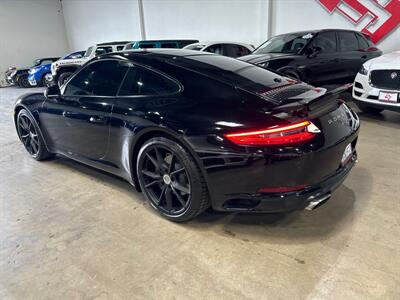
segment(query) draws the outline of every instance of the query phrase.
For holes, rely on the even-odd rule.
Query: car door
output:
[[[361,66],[363,61],[365,62],[368,57],[364,52],[360,49],[358,40],[355,32],[349,31],[338,31],[338,37],[340,53],[340,57],[341,63],[345,69],[345,82],[347,83],[353,82],[355,77]]]
[[[41,119],[47,140],[52,151],[59,152],[71,156],[76,156],[92,160],[96,160],[100,159],[105,155],[107,148],[109,136],[109,122],[113,103],[119,87],[125,74],[129,67],[127,63],[111,59],[103,59],[89,64],[72,77],[61,90],[61,96],[55,99],[47,99],[42,107]]]
[[[330,83],[334,83],[341,80],[340,79],[343,75],[344,70],[341,70],[340,60],[337,45],[336,33],[333,31],[324,31],[319,33],[309,45],[305,51],[306,55],[305,56],[304,66],[298,65],[302,68],[304,68],[307,76],[307,81],[315,85],[318,85]]]

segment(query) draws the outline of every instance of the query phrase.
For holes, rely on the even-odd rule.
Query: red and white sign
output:
[[[316,0],[332,14],[335,10],[347,17],[350,21],[356,25],[360,24],[366,20],[370,19],[365,27],[361,31],[371,36],[371,38],[374,43],[378,43],[386,37],[397,28],[400,23],[400,0],[368,0],[372,5],[367,5],[366,1],[360,0]],[[378,27],[375,25],[380,23],[382,23]]]

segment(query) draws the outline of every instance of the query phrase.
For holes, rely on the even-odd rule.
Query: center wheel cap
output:
[[[163,174],[163,179],[164,183],[168,185],[171,184],[171,177],[169,175],[165,174],[164,176]]]

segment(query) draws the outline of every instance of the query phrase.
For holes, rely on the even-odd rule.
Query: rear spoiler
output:
[[[336,109],[345,101],[339,98],[342,94],[349,91],[353,85],[351,84],[346,84],[330,91],[329,91],[318,97],[309,99],[303,99],[279,106],[272,110],[272,114],[287,113],[294,116],[303,117],[313,118],[327,113]]]

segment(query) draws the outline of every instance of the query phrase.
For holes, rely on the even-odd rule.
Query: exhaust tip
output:
[[[331,194],[330,193],[322,196],[311,196],[307,199],[311,201],[309,203],[304,209],[310,211],[315,209],[322,205],[326,202],[331,198]]]

